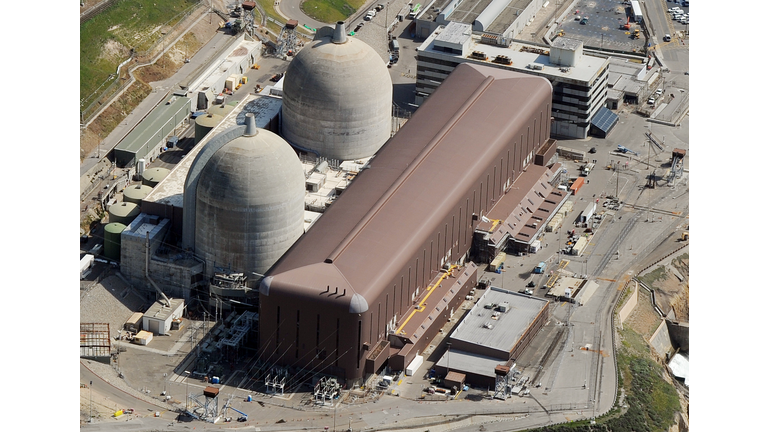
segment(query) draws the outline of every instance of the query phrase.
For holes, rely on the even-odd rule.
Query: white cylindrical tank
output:
[[[328,27],[318,30],[314,41],[308,44],[294,57],[286,71],[283,93],[282,124],[282,136],[291,144],[301,149],[310,151],[329,159],[348,160],[371,156],[391,137],[392,83],[385,63],[376,51],[362,41],[344,35],[342,23],[338,23],[335,32]]]
[[[305,178],[300,160],[288,143],[272,132],[254,127],[255,133],[234,138],[216,151],[205,164],[200,172],[195,201],[195,253],[205,259],[207,272],[212,274],[214,266],[227,267],[239,272],[250,272],[265,273],[304,232],[304,212]]]
[[[136,172],[137,176],[141,177],[143,174],[146,167],[146,162],[144,158],[138,160],[137,164],[137,168]]]

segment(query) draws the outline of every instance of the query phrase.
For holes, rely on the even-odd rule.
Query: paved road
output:
[[[296,19],[299,23],[300,26],[306,25],[312,28],[318,29],[327,25],[331,25],[331,23],[324,23],[316,20],[304,14],[300,7],[302,0],[280,0],[275,6],[276,11],[287,19]]]
[[[165,407],[153,404],[137,398],[126,392],[114,386],[107,381],[90,370],[82,360],[80,366],[80,379],[81,383],[89,384],[92,382],[90,386],[91,397],[94,407],[100,405],[118,409],[125,408],[135,408],[135,413],[139,416],[144,416],[156,412],[161,412],[162,414],[159,420],[166,424],[171,420],[176,417],[176,413],[168,412]],[[103,425],[104,421],[86,427],[91,428],[95,426],[99,428]],[[134,423],[143,424],[142,419],[135,419]],[[113,424],[112,420],[108,420],[109,424]],[[102,407],[102,418],[104,416]]]
[[[150,83],[153,89],[151,94],[140,103],[103,141],[100,148],[84,159],[80,168],[80,175],[84,174],[98,162],[97,153],[102,156],[116,146],[156,105],[160,103],[170,89],[186,78],[199,67],[210,62],[221,49],[233,36],[227,33],[218,32],[196,55],[175,74],[166,80]]]

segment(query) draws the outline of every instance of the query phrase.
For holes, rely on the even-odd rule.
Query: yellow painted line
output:
[[[400,379],[397,384],[399,387],[401,385],[402,381],[402,379]]]
[[[437,286],[439,286],[442,281],[449,276],[454,269],[459,267],[455,265],[451,265],[447,272],[443,273],[436,283],[430,286],[428,289],[427,295],[421,300],[416,308],[410,313],[408,317],[398,329],[397,328],[396,334],[401,335],[402,330],[416,312],[421,312],[425,309],[423,305]]]
[[[460,390],[456,395],[454,399],[458,399],[459,396],[463,390]]]

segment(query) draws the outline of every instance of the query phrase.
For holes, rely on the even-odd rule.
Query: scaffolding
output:
[[[217,421],[219,417],[218,403],[219,389],[214,387],[209,386],[204,389],[203,393],[188,396],[189,400],[188,401],[189,406],[188,410],[188,414],[197,419],[213,423]]]
[[[277,41],[276,57],[284,58],[295,54],[300,44],[299,38],[295,28],[298,26],[298,21],[294,20],[288,20],[281,30],[280,34]]]
[[[108,359],[111,355],[111,344],[109,323],[80,323],[80,357]]]
[[[494,371],[496,378],[495,385],[495,389],[493,397],[495,399],[505,400],[510,396],[509,392],[511,387],[510,372],[510,367],[503,365],[497,365]]]
[[[255,6],[255,2],[251,1],[244,1],[242,4],[244,24],[244,29],[247,34],[252,37],[254,36],[256,27],[255,23],[254,12]]]

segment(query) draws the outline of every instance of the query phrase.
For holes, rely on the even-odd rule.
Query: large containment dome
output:
[[[121,235],[127,226],[121,223],[113,222],[104,226],[104,254],[107,258],[118,261],[120,260],[121,242]]]
[[[300,160],[290,145],[277,135],[267,130],[259,129],[252,123],[242,136],[236,136],[213,153],[200,171],[196,188],[194,242],[195,253],[206,260],[206,267],[211,273],[214,267],[228,267],[235,271],[265,273],[304,232],[304,212],[305,178]],[[217,140],[226,135],[226,131],[213,139]]]
[[[123,224],[127,226],[140,214],[140,209],[137,204],[128,202],[124,202],[111,205],[108,210],[110,224],[115,222]]]
[[[388,70],[382,58],[367,44],[345,34],[343,22],[338,22],[335,30],[328,27],[319,28],[313,41],[305,46],[294,58],[287,69],[283,88],[282,135],[287,141],[298,148],[316,153],[328,159],[348,160],[371,156],[391,137],[392,83]]]

